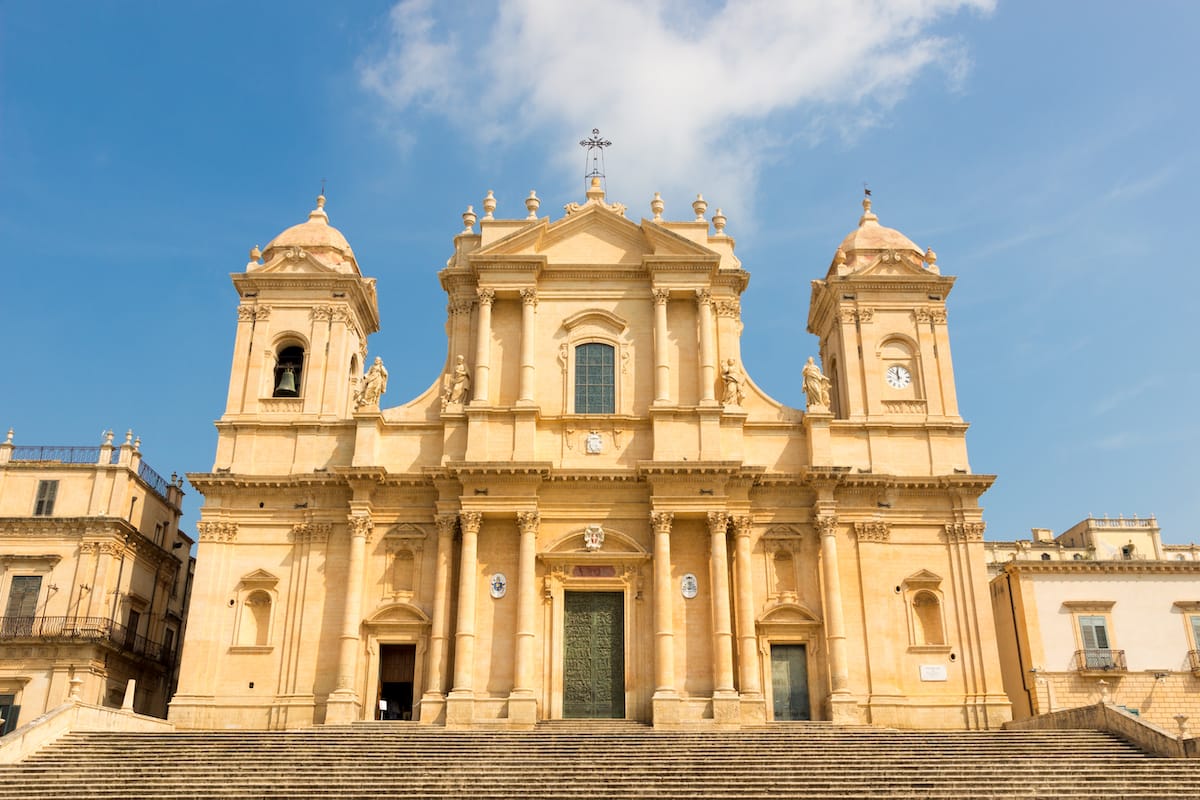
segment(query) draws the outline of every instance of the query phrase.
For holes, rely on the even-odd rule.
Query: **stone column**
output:
[[[740,721],[740,707],[734,685],[733,672],[732,630],[728,573],[728,557],[726,537],[728,525],[728,515],[722,511],[710,511],[707,516],[710,539],[710,570],[713,637],[713,708],[714,722],[718,724],[735,725]]]
[[[523,304],[522,313],[522,322],[520,375],[518,403],[532,404],[534,400],[535,354],[535,315],[537,303],[536,290],[532,288],[520,289]]]
[[[472,402],[486,405],[489,397],[489,377],[490,345],[492,332],[491,317],[492,306],[495,299],[495,293],[494,289],[480,288],[477,292],[479,304],[479,312],[476,347],[474,392]]]
[[[755,624],[755,613],[751,559],[752,554],[750,537],[751,521],[750,516],[738,516],[733,518],[735,537],[735,565],[736,593],[735,606],[737,615],[738,639],[739,681],[742,696],[761,696],[761,683],[759,657]]]
[[[434,594],[426,688],[421,701],[420,722],[433,723],[438,721],[444,709],[444,699],[446,680],[450,586],[450,569],[452,557],[453,536],[457,526],[457,516],[452,514],[439,514],[436,519],[438,534],[434,581]]]
[[[668,338],[667,305],[669,297],[669,289],[653,289],[653,298],[655,306],[654,313],[655,387],[655,402],[662,403],[670,403],[670,369],[668,353]]]
[[[654,601],[653,615],[655,631],[655,692],[653,698],[653,721],[656,726],[677,724],[679,720],[678,697],[675,687],[673,625],[673,599],[671,573],[670,538],[673,519],[673,512],[652,512],[651,519],[654,535],[653,557]]]
[[[462,535],[458,595],[458,609],[456,627],[453,689],[447,699],[447,725],[454,726],[470,725],[473,718],[473,682],[476,609],[478,577],[477,550],[477,539],[482,520],[481,512],[462,512],[459,516]]]
[[[815,520],[821,539],[821,561],[824,596],[826,635],[829,657],[829,665],[835,722],[849,720],[836,718],[839,703],[850,699],[844,616],[841,596],[836,539],[837,517],[831,514],[819,514]]]
[[[355,690],[358,653],[362,620],[362,598],[366,545],[374,528],[370,513],[363,511],[355,511],[348,517],[348,526],[350,535],[348,564],[345,589],[336,688],[328,699],[326,720],[327,724],[342,724],[354,721],[360,717],[361,703]]]
[[[518,596],[514,675],[514,685],[509,701],[509,720],[511,726],[532,727],[537,721],[536,699],[533,690],[535,618],[537,591],[535,582],[536,539],[540,515],[535,511],[525,511],[517,513],[517,523],[520,535],[517,586]]]
[[[715,404],[715,386],[716,372],[715,357],[714,324],[711,292],[707,289],[698,289],[696,293],[700,335],[700,379],[699,395],[701,404]]]

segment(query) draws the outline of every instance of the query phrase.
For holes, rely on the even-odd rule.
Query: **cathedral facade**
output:
[[[448,296],[446,370],[417,398],[393,404],[387,394],[387,363],[400,364],[404,353],[368,354],[368,336],[380,328],[375,280],[364,276],[345,237],[328,223],[323,196],[307,221],[284,231],[232,278],[239,300],[229,391],[212,472],[187,476],[204,496],[192,614],[169,718],[181,727],[286,728],[374,719],[411,719],[435,725],[524,727],[562,718],[630,719],[668,728],[699,724],[728,727],[787,719],[818,719],[908,727],[993,728],[1008,718],[989,603],[979,500],[994,479],[971,473],[955,390],[945,309],[953,278],[941,274],[934,254],[879,223],[869,204],[811,291],[808,326],[820,350],[781,368],[803,370],[808,409],[792,409],[767,396],[742,369],[740,296],[749,283],[719,210],[709,218],[699,197],[691,219],[667,222],[658,196],[638,223],[593,180],[585,199],[552,221],[531,192],[524,217],[500,219],[490,191],[480,219],[469,209],[439,281]]]

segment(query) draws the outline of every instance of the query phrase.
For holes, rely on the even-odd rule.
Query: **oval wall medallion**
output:
[[[495,573],[490,580],[490,593],[493,598],[498,599],[505,596],[507,588],[507,579],[503,573]]]
[[[681,579],[681,592],[683,597],[687,599],[692,599],[696,597],[698,593],[698,584],[696,576],[691,573],[687,573]]]

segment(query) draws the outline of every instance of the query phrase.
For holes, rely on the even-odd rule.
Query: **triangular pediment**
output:
[[[272,274],[295,274],[330,273],[337,274],[339,271],[328,265],[312,254],[305,250],[297,248],[284,250],[268,262],[258,266],[251,270],[255,275]]]
[[[257,569],[241,577],[240,583],[244,586],[272,586],[278,583],[278,577],[262,569]]]
[[[937,280],[937,274],[925,268],[920,260],[912,254],[900,251],[883,251],[870,263],[864,268],[855,271],[850,277],[883,277],[892,276],[910,279],[917,276],[927,278],[931,280]]]
[[[903,583],[912,586],[935,586],[941,583],[942,577],[926,569],[922,569],[906,578]]]
[[[647,257],[664,256],[685,256],[695,259],[719,261],[719,254],[652,223],[637,224],[603,206],[591,205],[552,223],[542,220],[492,243],[471,254],[471,261],[500,257],[511,260],[524,256],[554,265],[585,264],[599,264],[638,267]]]

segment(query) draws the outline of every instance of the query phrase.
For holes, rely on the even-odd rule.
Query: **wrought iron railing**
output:
[[[138,473],[141,478],[148,484],[152,491],[159,495],[162,499],[166,499],[169,485],[168,481],[161,476],[148,465],[145,461],[141,461],[139,466]]]
[[[97,464],[100,457],[100,448],[83,446],[14,446],[11,457],[12,461],[39,461],[79,464]]]
[[[1100,649],[1092,649],[1076,650],[1074,657],[1074,668],[1078,671],[1123,671],[1127,669],[1126,664],[1125,651],[1113,649],[1102,648]]]
[[[124,653],[141,656],[169,667],[174,663],[175,651],[163,647],[162,643],[151,640],[120,624],[106,618],[96,617],[55,617],[49,616],[35,617],[22,616],[18,617],[0,617],[0,641],[31,640],[52,640],[58,642],[95,642],[112,646]]]

